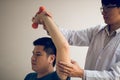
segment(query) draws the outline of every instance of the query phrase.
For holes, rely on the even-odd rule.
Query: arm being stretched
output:
[[[54,22],[52,18],[51,17],[46,15],[47,13],[45,10],[39,14],[35,15],[37,16],[33,19],[33,22],[36,22],[43,25],[45,30],[48,32],[52,39],[55,45],[57,50],[56,63],[60,62],[58,61],[63,61],[67,63],[70,63],[70,58],[69,45],[67,41],[60,31],[59,30],[57,26]],[[56,66],[56,68],[58,76],[62,79],[60,80],[66,80],[67,76],[66,75],[65,76],[62,72],[61,73],[57,67],[59,66]]]

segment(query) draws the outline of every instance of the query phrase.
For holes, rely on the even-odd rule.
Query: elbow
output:
[[[63,47],[65,50],[69,51],[69,44],[67,43],[65,43]]]

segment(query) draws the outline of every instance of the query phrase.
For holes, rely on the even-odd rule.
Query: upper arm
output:
[[[89,46],[90,43],[93,38],[99,30],[100,30],[101,26],[95,26],[97,27],[92,27],[87,29],[81,30],[76,30],[78,31],[72,30],[61,29],[61,31],[69,43],[70,45],[81,46]]]

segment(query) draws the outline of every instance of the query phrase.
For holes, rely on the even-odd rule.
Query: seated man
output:
[[[36,72],[30,73],[26,76],[24,80],[60,80],[60,79],[57,74],[55,70],[54,72],[54,68],[56,61],[56,49],[53,42],[52,42],[51,38],[46,37],[40,38],[34,41],[33,44],[35,46],[33,52],[33,54],[31,58],[32,70]],[[67,80],[70,80],[68,77]]]

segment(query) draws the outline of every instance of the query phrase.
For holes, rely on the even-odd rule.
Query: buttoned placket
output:
[[[103,50],[102,48],[99,52],[98,60],[97,58],[95,69],[98,69],[96,68],[100,67],[101,64],[98,63],[100,62],[102,57],[101,57],[104,52],[104,50],[109,44],[110,40],[112,40],[112,38],[116,35],[116,31],[114,31],[110,34],[107,28],[105,30],[106,33],[105,36],[106,37],[104,41],[104,45]]]

